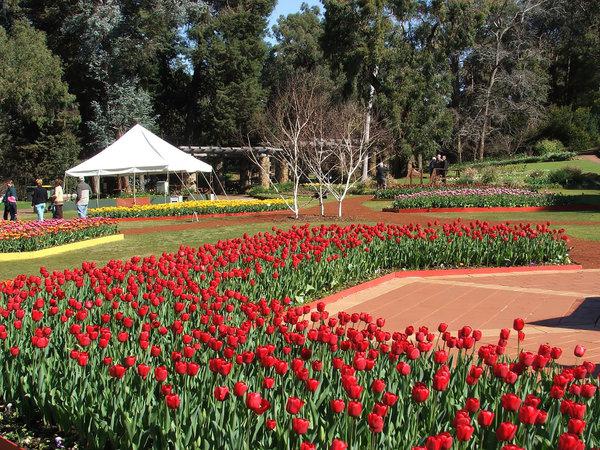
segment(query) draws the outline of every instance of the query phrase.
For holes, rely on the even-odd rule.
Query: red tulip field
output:
[[[544,225],[456,223],[398,226],[392,225],[304,226],[266,232],[150,257],[114,260],[102,267],[85,261],[80,268],[51,273],[41,267],[39,275],[22,275],[0,286],[0,393],[25,416],[35,415],[79,436],[88,448],[267,449],[579,449],[600,447],[600,397],[594,364],[585,361],[585,348],[527,347],[527,325],[519,318],[492,337],[468,326],[452,331],[442,322],[436,330],[409,323],[404,330],[387,329],[385,319],[362,313],[329,315],[321,302],[314,308],[304,303],[393,270],[435,268],[564,264],[569,262],[565,232]],[[575,352],[581,363],[573,368],[560,365],[562,352]],[[510,341],[520,343],[517,355],[508,351]]]

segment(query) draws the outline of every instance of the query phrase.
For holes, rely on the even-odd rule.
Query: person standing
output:
[[[444,184],[446,184],[447,172],[448,172],[449,164],[448,160],[446,155],[443,155],[442,158],[442,180]]]
[[[53,203],[53,219],[63,219],[63,215],[64,195],[62,185],[62,179],[56,179],[54,183],[54,191],[51,199]]]
[[[84,177],[79,177],[79,182],[76,189],[76,206],[79,219],[80,218],[86,218],[90,195],[91,187],[85,182]]]
[[[6,191],[3,197],[2,201],[4,204],[4,210],[3,219],[7,221],[10,215],[10,221],[15,221],[17,212],[17,195],[16,190],[13,184],[13,181],[9,179],[6,182]]]
[[[34,211],[37,215],[38,221],[44,221],[44,214],[48,200],[48,194],[45,188],[42,187],[42,180],[37,178],[36,182],[36,186],[33,191],[32,198],[32,204]]]

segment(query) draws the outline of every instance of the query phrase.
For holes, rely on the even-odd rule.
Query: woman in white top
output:
[[[62,185],[62,179],[56,179],[54,185],[54,191],[51,199],[53,203],[53,219],[63,219],[63,211],[64,197]]]

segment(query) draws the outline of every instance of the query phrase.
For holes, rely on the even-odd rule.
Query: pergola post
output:
[[[251,181],[252,173],[249,161],[245,158],[243,158],[240,164],[240,183],[243,190],[245,190],[251,187]]]
[[[289,180],[289,172],[288,167],[286,163],[282,161],[278,161],[277,170],[277,181],[280,183],[287,183]]]
[[[261,175],[260,173],[261,187],[265,188],[269,188],[270,184],[270,158],[268,154],[264,154],[260,156]]]

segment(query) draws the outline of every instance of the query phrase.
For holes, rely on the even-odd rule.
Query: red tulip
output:
[[[465,403],[465,407],[470,413],[474,413],[478,410],[480,406],[480,402],[479,399],[475,398],[468,398]]]
[[[496,437],[499,442],[505,441],[509,441],[513,439],[516,433],[518,427],[514,424],[509,422],[502,422],[499,426],[496,431]]]
[[[521,318],[515,318],[513,324],[513,329],[516,331],[521,331],[524,327],[524,320]]]
[[[383,431],[384,421],[382,417],[376,414],[370,413],[372,414],[369,414],[367,419],[371,432],[375,433],[379,433]]]
[[[494,417],[494,413],[490,411],[482,410],[481,410],[478,415],[478,419],[477,419],[479,424],[484,427],[488,427],[492,424]]]
[[[462,441],[466,441],[470,440],[472,436],[474,431],[474,427],[465,424],[461,424],[457,426],[456,431],[456,436],[457,440]]]
[[[398,396],[390,392],[385,392],[382,398],[382,401],[385,405],[390,406],[394,406],[398,400]]]
[[[519,408],[519,412],[518,417],[520,422],[527,425],[531,425],[535,424],[538,416],[538,411],[535,407],[531,406],[524,405]]]
[[[362,405],[360,402],[356,401],[350,401],[348,404],[348,414],[352,417],[358,417],[361,415],[362,411]]]
[[[251,392],[246,395],[246,405],[249,409],[254,410],[258,410],[261,406],[261,402],[262,398],[260,394],[255,392]]]
[[[578,344],[577,346],[576,344],[574,351],[574,355],[577,357],[581,357],[585,354],[586,348],[583,346]]]
[[[374,393],[378,394],[382,392],[385,388],[385,383],[383,380],[379,379],[374,379],[371,385],[371,389]]]
[[[239,396],[237,397],[243,396],[246,392],[248,388],[246,384],[240,381],[239,381],[235,383],[234,388],[234,395]]]
[[[346,450],[348,449],[348,445],[343,440],[335,438],[336,439],[333,439],[330,449],[331,450]]]
[[[179,408],[180,404],[180,399],[178,395],[176,394],[167,394],[165,397],[166,405],[167,403],[168,408],[172,409],[176,409]]]
[[[330,400],[330,404],[331,410],[335,413],[340,413],[344,410],[345,406],[345,402],[340,399]]]
[[[521,403],[521,399],[514,394],[512,393],[507,393],[509,394],[504,394],[501,398],[502,407],[508,411],[517,411]]]
[[[420,403],[425,402],[429,396],[429,390],[424,383],[416,383],[413,388],[412,391],[412,397],[415,402]]]
[[[165,381],[167,377],[168,372],[165,366],[160,366],[155,368],[154,373],[155,378],[159,383]]]
[[[305,403],[304,401],[296,397],[291,397],[287,399],[286,410],[288,413],[293,415],[298,414],[302,407]]]
[[[569,433],[564,433],[559,437],[558,444],[558,450],[585,450],[585,446],[583,442],[582,442],[577,435]]]
[[[229,396],[229,390],[227,386],[216,386],[214,389],[214,395],[215,399],[219,401],[223,401],[226,400]]]
[[[572,434],[579,435],[581,435],[585,427],[586,423],[585,421],[579,419],[575,419],[571,418],[568,423],[568,432]]]
[[[308,431],[309,425],[309,421],[305,419],[299,418],[293,418],[292,421],[292,427],[294,431],[295,432],[300,435],[304,434]]]
[[[266,419],[265,424],[266,428],[271,431],[276,429],[276,420],[272,419]]]

